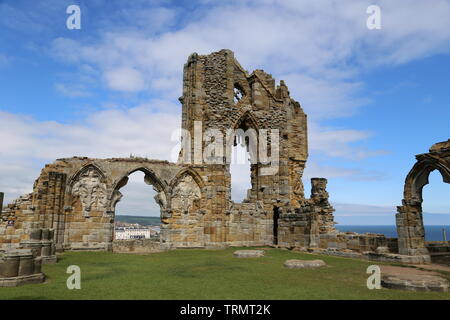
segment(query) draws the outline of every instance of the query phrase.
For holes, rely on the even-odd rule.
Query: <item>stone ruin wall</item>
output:
[[[38,243],[51,241],[53,248],[41,255],[52,257],[55,250],[111,250],[114,228],[115,206],[121,198],[120,188],[126,185],[129,174],[139,170],[146,174],[145,181],[158,192],[155,198],[161,209],[161,248],[195,247],[204,248],[235,246],[277,245],[282,247],[333,248],[363,251],[389,246],[386,237],[379,235],[340,234],[334,227],[333,209],[328,200],[329,196],[326,190],[326,179],[312,179],[311,198],[305,198],[302,177],[308,155],[307,130],[307,117],[298,102],[290,98],[289,90],[282,80],[277,87],[271,75],[259,69],[250,74],[243,69],[228,49],[205,56],[192,54],[184,67],[182,106],[182,128],[191,134],[188,142],[194,147],[180,153],[180,161],[176,163],[138,158],[93,159],[77,157],[62,159],[45,166],[35,183],[32,193],[18,199],[3,210],[0,222],[0,248],[23,248]],[[256,130],[279,129],[279,169],[273,174],[260,174],[271,165],[257,163],[251,165],[251,187],[243,203],[231,202],[231,177],[228,163],[207,164],[195,162],[197,143],[195,139],[195,123],[201,123],[201,137],[210,129],[217,129],[223,133],[228,129]],[[225,152],[229,152],[227,141],[223,141]],[[235,100],[236,90],[240,93],[238,101]],[[396,251],[391,243],[390,250]],[[201,147],[207,147],[203,141]],[[186,163],[190,155],[191,162]]]
[[[418,256],[422,256],[425,260],[429,260],[429,251],[426,246],[422,210],[422,201],[423,203],[422,193],[423,187],[429,182],[428,178],[431,172],[435,170],[439,171],[445,183],[450,183],[450,138],[449,140],[437,143],[432,146],[428,153],[420,154],[416,156],[417,161],[405,179],[404,196],[402,201],[402,205],[397,207],[398,212],[396,218],[399,247],[399,252],[404,255]]]

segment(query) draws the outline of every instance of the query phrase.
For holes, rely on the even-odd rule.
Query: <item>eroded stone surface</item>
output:
[[[300,260],[292,259],[284,262],[284,266],[287,268],[294,269],[313,268],[318,268],[326,266],[326,263],[322,260]]]
[[[236,257],[243,258],[252,258],[263,257],[265,253],[264,250],[239,250],[234,252],[234,256]]]
[[[426,291],[447,292],[449,285],[448,281],[440,276],[440,274],[431,270],[425,270],[411,267],[407,268],[403,267],[387,265],[381,265],[380,267],[382,276],[381,283],[383,287],[394,289],[417,291]]]
[[[0,287],[14,287],[27,284],[34,284],[43,283],[45,280],[45,275],[42,273],[38,273],[36,274],[28,275],[24,276],[20,276],[7,278],[1,278],[0,276]]]
[[[39,283],[44,281],[45,277],[41,271],[42,258],[34,255],[35,253],[30,249],[19,249],[15,250],[8,250],[0,254],[0,287],[11,287],[31,283]]]
[[[372,252],[363,252],[364,256],[369,260],[373,261],[377,261],[390,262],[406,264],[427,264],[431,262],[430,255],[405,255],[385,253],[381,254]]]
[[[413,291],[425,291],[444,292],[448,292],[449,284],[447,280],[441,277],[433,275],[422,275],[419,277],[412,275],[403,275],[395,274],[397,275],[382,274],[381,285],[386,288]]]

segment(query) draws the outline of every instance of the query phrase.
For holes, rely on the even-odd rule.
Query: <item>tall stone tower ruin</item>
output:
[[[252,138],[251,134],[256,134],[256,138],[260,138],[254,152],[251,156],[255,158],[252,164],[252,187],[248,195],[247,201],[263,201],[267,204],[275,202],[297,206],[304,197],[303,183],[301,179],[308,155],[307,132],[307,118],[299,103],[290,98],[288,89],[282,80],[277,87],[271,75],[261,70],[256,70],[250,74],[243,69],[230,50],[222,50],[206,56],[201,56],[195,53],[190,56],[184,67],[183,88],[183,95],[180,99],[183,105],[182,114],[182,128],[189,132],[191,148],[190,162],[196,170],[201,170],[204,158],[199,160],[200,152],[194,152],[200,148],[199,142],[203,138],[202,151],[207,147],[208,131],[219,130],[223,137],[223,154],[225,167],[219,169],[220,175],[225,174],[224,186],[227,193],[230,189],[229,170],[226,156],[230,154],[230,146],[236,143],[234,136],[227,136],[227,130],[241,130],[247,133],[247,138]],[[278,136],[278,150],[272,150],[279,155],[278,164],[271,163],[265,164],[260,161],[259,144],[266,144],[270,150],[269,136],[275,129]],[[266,130],[268,139],[259,135],[261,130]],[[268,167],[274,165],[280,166],[271,173]]]

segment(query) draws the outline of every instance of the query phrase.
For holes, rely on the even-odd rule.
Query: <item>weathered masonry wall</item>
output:
[[[157,191],[156,202],[160,205],[161,223],[160,248],[245,246],[274,245],[285,247],[345,247],[357,250],[376,249],[383,241],[372,241],[374,237],[361,235],[358,239],[338,233],[334,226],[333,209],[328,200],[329,196],[326,190],[327,179],[313,178],[310,198],[305,197],[302,178],[308,155],[307,117],[299,103],[292,99],[286,84],[282,81],[277,85],[271,75],[261,70],[250,73],[244,70],[228,49],[203,56],[192,53],[184,67],[182,105],[183,148],[178,163],[138,158],[93,159],[81,157],[60,159],[46,166],[34,185],[33,192],[18,199],[3,210],[0,223],[0,244],[3,249],[39,246],[47,253],[48,240],[56,250],[113,250],[113,240],[115,208],[122,196],[119,190],[127,183],[129,175],[136,171],[145,172],[145,181]],[[251,133],[260,138],[258,147],[250,155],[253,161],[251,167],[251,187],[243,203],[234,203],[231,199],[230,165],[227,156],[239,140],[249,148]],[[208,149],[211,131],[220,135],[223,152],[216,151],[207,159],[203,158],[202,151]],[[126,245],[115,243],[116,248],[127,251]],[[261,161],[264,154],[268,161]],[[267,150],[260,149],[267,144]],[[239,134],[232,130],[241,130]],[[278,154],[278,160],[272,157]],[[50,232],[51,240],[46,235]]]
[[[76,158],[61,159],[43,169],[41,175],[36,181],[33,193],[20,198],[4,209],[0,240],[4,248],[28,247],[35,241],[42,242],[41,238],[35,234],[41,234],[40,229],[51,230],[53,244],[60,250],[112,250],[115,205],[121,200],[120,188],[126,185],[129,175],[139,170],[146,174],[145,179],[158,193],[155,198],[161,209],[161,246],[166,248],[175,247],[220,247],[226,245],[245,246],[273,244],[273,206],[268,206],[271,210],[265,210],[264,201],[251,201],[243,203],[233,203],[228,199],[220,199],[217,190],[225,189],[214,179],[202,178],[203,171],[199,173],[189,166],[182,166],[162,161],[149,160],[136,158],[124,159],[92,159]],[[209,169],[209,176],[226,176]],[[319,224],[326,226],[329,221],[329,216],[321,215],[325,220]],[[48,242],[48,236],[43,237]],[[327,233],[326,227],[322,232]]]

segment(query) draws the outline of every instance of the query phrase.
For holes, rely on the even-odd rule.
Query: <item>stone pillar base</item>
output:
[[[55,255],[51,255],[53,256],[43,256],[42,259],[42,263],[45,264],[53,264],[57,263],[57,256]]]
[[[34,284],[43,283],[45,280],[45,275],[42,273],[39,273],[30,275],[13,277],[5,278],[0,278],[0,287],[14,287],[26,284]]]

